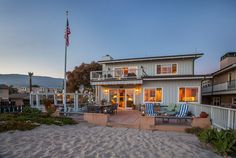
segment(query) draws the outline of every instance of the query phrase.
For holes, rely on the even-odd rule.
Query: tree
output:
[[[33,72],[28,72],[29,78],[29,82],[30,92],[32,92],[32,80]]]
[[[13,85],[9,86],[9,94],[17,94],[18,93],[18,89],[13,87]]]
[[[67,91],[70,92],[74,92],[79,90],[79,86],[82,84],[83,84],[85,88],[91,88],[90,81],[90,73],[91,71],[95,71],[102,70],[102,66],[96,62],[95,63],[94,61],[89,64],[83,63],[79,66],[77,68],[77,65],[71,73],[71,71],[67,72],[67,79],[68,77],[67,84]]]

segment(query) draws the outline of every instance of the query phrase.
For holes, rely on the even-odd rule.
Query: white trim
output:
[[[143,78],[143,80],[189,80],[200,79],[198,80],[203,79],[204,79],[204,76],[200,77],[196,76],[198,77],[178,77],[180,78],[176,77],[164,78]]]
[[[161,64],[155,64],[155,75],[159,76],[172,75],[177,75],[178,73],[178,66],[179,68],[178,63],[159,63]],[[168,65],[169,64],[171,65],[171,73],[167,73],[163,74],[161,73],[162,74],[157,74],[157,65],[162,65],[160,66],[164,65]],[[172,73],[172,68],[173,64],[176,64],[176,73]]]
[[[198,86],[178,86],[177,89],[177,102],[178,104],[185,103],[199,103],[200,105],[201,99],[201,89],[200,88],[202,87]],[[189,88],[197,88],[198,90],[198,101],[196,102],[180,102],[179,99],[179,89],[182,88],[186,88],[184,89]],[[185,95],[186,97],[186,94]]]
[[[191,58],[195,58],[195,59],[200,57],[204,54],[187,54],[189,55],[184,55],[178,56],[180,55],[175,56],[171,56],[157,57],[142,58],[130,59],[121,59],[115,60],[103,61],[99,61],[97,62],[101,64],[114,63],[129,62],[144,61],[162,60],[173,59],[180,59]]]
[[[163,91],[163,87],[143,87],[143,93],[142,91],[143,95],[143,103],[161,103],[162,105],[163,101],[164,97],[163,98],[164,94]],[[156,90],[157,88],[161,89],[162,93],[161,102],[146,102],[145,99],[145,90],[148,89],[154,89],[155,91],[155,96],[156,94]]]

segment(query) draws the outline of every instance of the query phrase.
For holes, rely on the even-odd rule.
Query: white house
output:
[[[174,55],[170,56],[161,56],[137,58],[118,59],[114,59],[108,55],[98,62],[102,65],[102,71],[91,71],[90,77],[91,85],[95,86],[96,92],[96,101],[99,102],[105,100],[109,102],[118,104],[119,108],[130,109],[133,105],[142,104],[149,102],[159,103],[164,105],[188,102],[201,103],[201,82],[205,76],[203,75],[195,75],[194,70],[194,64],[196,59],[200,58],[203,54],[197,54]]]

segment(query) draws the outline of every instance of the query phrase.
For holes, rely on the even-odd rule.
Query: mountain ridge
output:
[[[12,85],[16,87],[28,87],[29,85],[29,77],[28,75],[20,74],[0,74],[0,84]],[[59,78],[56,78],[48,76],[32,76],[32,84],[34,85],[38,85],[42,87],[53,88],[62,88],[63,83],[63,79]]]

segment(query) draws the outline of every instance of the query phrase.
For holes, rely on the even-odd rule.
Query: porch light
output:
[[[136,88],[135,91],[137,93],[140,91],[138,90],[140,89]]]
[[[104,92],[105,93],[107,94],[108,93],[108,89],[105,89]]]

